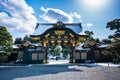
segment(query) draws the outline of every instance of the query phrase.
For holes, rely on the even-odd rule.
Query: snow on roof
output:
[[[52,25],[39,24],[32,35],[41,35],[49,29],[55,27]],[[70,24],[72,25],[66,25],[65,27],[70,29],[74,31],[75,33],[79,35],[79,34],[82,30],[82,29],[81,25],[76,25],[72,24],[74,25]]]
[[[70,26],[67,25],[66,27],[72,30],[77,34],[79,35],[79,34],[82,30],[81,26],[77,25],[68,25]]]
[[[44,32],[53,27],[54,26],[46,25],[39,24],[38,28],[36,29],[35,30],[33,34],[31,35],[42,35]]]
[[[19,48],[15,45],[11,46],[14,48]]]
[[[109,44],[103,44],[99,46],[99,48],[103,48],[109,46]]]
[[[29,49],[26,51],[35,51],[35,49]]]
[[[5,53],[5,51],[0,51],[0,53]]]
[[[80,45],[75,47],[75,50],[90,50],[90,48],[83,48],[81,47],[85,44],[84,43],[80,43]]]
[[[75,47],[75,50],[90,50],[90,48],[85,48],[81,47],[85,44],[84,43],[80,43],[80,45]],[[108,44],[102,44],[97,48],[105,48],[106,47],[110,45]]]
[[[37,49],[33,48],[35,49],[28,49],[28,51],[43,51],[43,48],[39,47],[35,48]]]

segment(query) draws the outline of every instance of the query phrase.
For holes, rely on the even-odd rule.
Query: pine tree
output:
[[[115,20],[108,22],[106,28],[109,28],[111,30],[115,30],[115,33],[113,35],[109,35],[108,39],[109,38],[112,39],[112,43],[111,43],[109,47],[108,45],[108,50],[112,55],[116,55],[117,57],[114,58],[118,58],[120,61],[120,19],[115,19]]]
[[[12,48],[13,42],[12,37],[8,31],[7,31],[6,27],[0,26],[0,51],[5,51],[6,56],[7,55],[11,55],[10,54],[12,50]]]

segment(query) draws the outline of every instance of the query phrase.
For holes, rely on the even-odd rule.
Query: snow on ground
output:
[[[116,67],[120,67],[120,64],[116,64],[108,63],[84,63],[86,64],[81,63],[77,65],[81,66],[79,65],[84,66],[92,66],[90,67],[99,66],[103,66]]]
[[[74,64],[70,63],[69,64],[69,60],[48,60],[48,63],[46,64],[32,64],[20,66],[16,66],[12,65],[14,66],[10,65],[11,66],[7,65],[9,66],[3,65],[1,65],[0,68],[13,67],[13,68],[16,67],[26,67],[24,66],[28,67],[31,67],[36,65],[40,65],[38,66],[43,65],[73,65],[86,66],[92,66],[90,67],[99,66],[103,66],[116,67],[120,67],[120,64],[106,63],[72,63]]]
[[[107,63],[96,63],[99,67],[99,65],[102,66],[107,66],[116,67],[120,67],[120,64]]]
[[[54,64],[52,65],[57,64],[69,64],[69,60],[48,60],[48,65]]]

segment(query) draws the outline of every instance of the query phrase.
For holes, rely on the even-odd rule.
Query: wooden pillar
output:
[[[43,63],[46,64],[47,62],[47,53],[48,55],[47,50],[47,41],[44,41],[44,58]]]
[[[47,47],[44,47],[45,53],[44,59],[43,63],[46,64],[47,62],[47,53],[48,55],[47,51]]]
[[[39,52],[37,50],[37,60],[39,60]]]
[[[73,36],[72,35],[71,41],[71,45],[70,50],[71,48],[70,59],[70,63],[75,63],[74,54],[75,41]]]
[[[95,59],[94,54],[94,47],[91,47],[90,56],[91,54],[91,62],[94,62]]]
[[[83,51],[80,51],[80,61],[81,59],[81,52]]]
[[[73,51],[71,46],[70,49],[70,63],[73,63]]]
[[[71,48],[70,57],[70,63],[75,63],[75,59],[73,58],[74,56],[74,46],[71,46],[70,50]]]
[[[98,60],[102,61],[102,49],[99,49],[99,50],[100,59]]]

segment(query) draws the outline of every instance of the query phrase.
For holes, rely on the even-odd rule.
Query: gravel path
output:
[[[102,66],[90,67],[86,66],[70,65],[35,65],[33,66],[16,67],[0,68],[0,80],[120,80],[120,67],[106,67],[108,66],[104,67]]]

